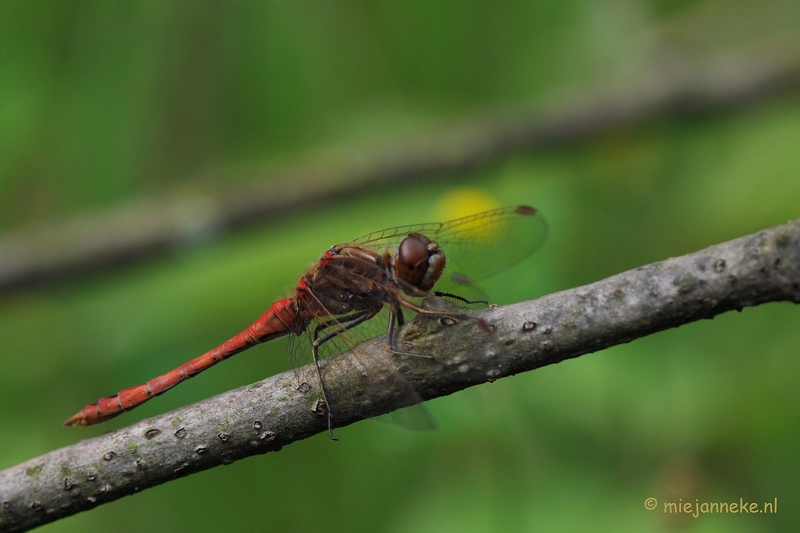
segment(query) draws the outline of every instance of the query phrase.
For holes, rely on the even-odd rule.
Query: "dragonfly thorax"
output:
[[[427,292],[431,290],[442,274],[446,261],[445,255],[439,248],[438,243],[432,241],[420,233],[412,233],[400,243],[394,258],[394,274],[404,291],[412,295],[421,291]]]

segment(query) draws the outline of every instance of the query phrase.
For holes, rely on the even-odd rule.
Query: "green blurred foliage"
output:
[[[639,50],[652,34],[681,36],[680,24],[725,26],[728,15],[747,24],[746,3],[638,1],[600,2],[224,2],[202,1],[123,2],[87,1],[0,2],[0,229],[122,204],[127,200],[224,176],[234,188],[247,169],[365,139],[387,139],[496,108],[542,103],[551,96],[600,81],[636,76]],[[772,304],[671,330],[609,350],[429,402],[441,429],[425,434],[369,422],[338,430],[341,442],[332,444],[323,434],[272,454],[194,475],[44,527],[41,531],[219,531],[307,530],[388,531],[785,531],[800,521],[795,502],[800,490],[800,412],[797,309],[791,304]],[[382,227],[437,219],[436,203],[456,186],[477,187],[502,204],[531,203],[544,211],[551,223],[551,239],[535,257],[484,285],[496,302],[509,303],[576,286],[800,216],[800,100],[789,95],[726,117],[663,120],[563,149],[516,155],[464,174],[432,177],[427,184],[371,191],[208,244],[72,285],[17,293],[0,300],[0,468],[131,422],[285,370],[284,340],[257,347],[106,426],[86,429],[62,428],[60,422],[87,402],[155,376],[209,349],[250,323],[275,299],[289,292],[305,266],[330,245]],[[663,501],[780,501],[777,515],[672,516],[642,507],[650,496]],[[787,4],[777,1],[758,8],[762,17]],[[800,28],[798,21],[781,17],[781,31]],[[775,37],[761,24],[760,42]]]

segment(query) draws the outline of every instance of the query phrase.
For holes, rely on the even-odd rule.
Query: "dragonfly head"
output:
[[[394,259],[394,269],[395,277],[400,281],[402,286],[410,285],[415,290],[427,292],[431,290],[440,277],[445,266],[446,259],[438,244],[419,233],[411,233],[400,244]]]

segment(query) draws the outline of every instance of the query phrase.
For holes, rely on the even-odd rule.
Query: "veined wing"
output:
[[[353,244],[369,247],[378,250],[389,249],[393,254],[402,240],[411,233],[420,233],[439,244],[447,259],[446,276],[456,283],[466,284],[493,275],[514,265],[532,254],[544,244],[549,232],[547,221],[539,211],[529,206],[509,206],[445,222],[400,226],[370,233],[355,240]]]

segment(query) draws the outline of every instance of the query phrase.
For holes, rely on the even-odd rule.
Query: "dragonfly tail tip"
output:
[[[85,410],[81,410],[80,412],[74,415],[64,422],[64,426],[88,426],[88,421],[86,415]]]

